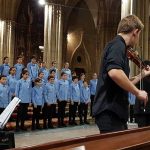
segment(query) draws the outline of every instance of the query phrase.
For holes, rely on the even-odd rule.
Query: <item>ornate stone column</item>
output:
[[[134,8],[134,4],[135,6],[134,0],[122,0],[121,11],[121,18],[123,18],[128,15],[133,14]],[[130,61],[129,63],[130,67],[130,75],[131,77],[135,75],[135,69],[136,67],[134,63]]]
[[[60,4],[59,3],[55,4],[52,2],[45,5],[45,18],[44,35],[44,61],[48,62],[47,63],[47,67],[50,67],[51,61],[55,60],[58,64],[58,69],[60,69],[62,64],[62,33],[63,29],[62,18],[62,8]]]
[[[12,22],[13,21],[0,20],[0,64],[2,64],[3,57],[8,56],[10,61],[10,65],[13,65],[14,49],[14,40],[15,36],[14,31],[15,31],[14,26]]]
[[[141,34],[140,40],[138,46],[138,47],[140,50],[141,56],[143,60],[147,60],[150,59],[149,44],[149,33],[150,29],[149,24],[149,16],[150,12],[149,8],[150,4],[150,1],[148,0],[140,1],[142,0],[137,0],[136,3],[136,12],[135,12],[138,17],[142,20],[144,25],[144,29]]]
[[[8,56],[10,60],[10,65],[13,65],[14,49],[15,33],[15,25],[14,21],[16,16],[18,7],[20,0],[12,0],[14,1],[6,0],[0,0],[0,65],[2,62],[3,57]]]

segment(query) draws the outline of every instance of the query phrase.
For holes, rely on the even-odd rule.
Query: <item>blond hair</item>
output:
[[[117,32],[118,34],[121,33],[127,34],[133,31],[134,29],[143,30],[144,26],[142,22],[137,16],[133,15],[129,15],[129,16],[124,17],[120,22],[118,26]]]

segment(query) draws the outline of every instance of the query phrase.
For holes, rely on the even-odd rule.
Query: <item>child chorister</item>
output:
[[[34,81],[38,76],[39,67],[36,61],[36,57],[34,56],[31,57],[31,62],[27,64],[27,68],[29,72],[30,77],[32,81],[32,87],[34,85]]]
[[[72,80],[72,76],[71,71],[69,68],[69,63],[67,62],[65,62],[64,67],[61,71],[62,74],[62,72],[66,73],[67,77],[67,79],[71,85]]]
[[[5,58],[4,56],[3,63],[0,67],[1,76],[2,75],[3,75],[7,77],[9,74],[10,65],[9,64],[9,58],[6,56]]]
[[[57,92],[56,87],[55,80],[54,76],[49,76],[48,78],[48,82],[45,86],[44,91],[44,98],[45,102],[43,110],[43,114],[44,120],[43,119],[44,124],[45,125],[43,125],[46,130],[47,126],[49,128],[53,128],[52,121],[52,117],[56,114],[56,110],[57,96]],[[48,121],[48,126],[47,123],[47,119]]]
[[[9,93],[9,101],[11,101],[15,95],[15,90],[17,82],[16,75],[15,76],[16,72],[16,68],[15,67],[11,67],[9,71],[10,75],[8,76],[7,77],[7,84],[9,88],[10,92]]]
[[[44,104],[44,90],[42,84],[41,79],[37,78],[34,82],[35,84],[32,90],[32,99],[33,109],[32,124],[32,130],[38,129],[42,129],[40,127],[39,121],[40,117],[40,113],[42,108]],[[35,124],[35,120],[36,122],[36,127]]]
[[[17,98],[21,99],[21,101],[18,108],[16,123],[16,130],[18,131],[20,128],[19,124],[21,120],[21,129],[23,130],[27,130],[24,128],[24,124],[26,117],[27,119],[27,114],[29,103],[31,103],[31,93],[32,89],[31,82],[29,79],[29,72],[26,70],[25,69],[22,73],[22,78],[19,80],[18,81],[16,87],[15,93],[16,97],[19,97]]]
[[[65,110],[67,102],[70,98],[69,91],[69,81],[67,79],[67,74],[64,72],[61,73],[61,78],[57,83],[57,87],[58,103],[58,126],[63,127],[61,126],[65,127],[66,125],[64,124]]]
[[[5,108],[6,108],[9,103],[9,89],[7,85],[6,84],[7,80],[6,76],[2,75],[0,75],[0,115],[2,113]]]
[[[86,81],[83,82],[83,87],[81,89],[81,95],[80,99],[79,112],[80,124],[85,124],[83,123],[88,124],[89,124],[87,121],[87,116],[88,104],[90,101],[90,88],[89,90],[88,85]],[[84,123],[83,120],[83,116],[84,118]]]
[[[78,105],[78,104],[80,101],[80,89],[78,83],[78,78],[77,76],[73,76],[73,81],[71,85],[70,86],[70,98],[69,113],[69,124],[72,125],[77,125],[76,121],[75,123],[75,118]]]
[[[93,74],[93,78],[94,79],[90,80],[90,86],[91,100],[91,105],[90,109],[91,109],[90,115],[92,116],[92,109],[95,95],[96,91],[97,83],[98,82],[97,75],[96,73]]]
[[[82,88],[83,87],[83,83],[85,79],[85,74],[83,73],[80,74],[80,79],[78,83],[79,84],[79,88]]]
[[[19,56],[17,58],[17,64],[14,65],[14,66],[16,69],[16,78],[18,81],[21,77],[21,74],[24,67],[24,65],[22,63],[22,58],[23,57]]]
[[[44,73],[43,72],[39,72],[38,75],[38,77],[41,81],[42,86],[43,86],[47,83],[46,82],[44,79]]]
[[[39,72],[43,72],[44,76],[43,79],[45,83],[47,83],[49,74],[50,74],[48,69],[46,67],[46,62],[42,62],[42,66],[39,70]]]

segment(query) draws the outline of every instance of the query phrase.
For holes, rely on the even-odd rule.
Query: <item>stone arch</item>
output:
[[[93,18],[93,20],[96,28],[97,22],[97,16],[98,4],[96,0],[83,0],[87,5]],[[66,3],[66,7],[69,7],[69,9],[67,9],[67,13],[65,19],[66,17],[66,21],[68,21],[68,20],[73,8],[82,0],[68,0]]]
[[[68,23],[66,29],[66,35],[70,36],[68,41],[68,37],[66,37],[67,41],[66,40],[67,46],[66,50],[64,50],[64,61],[69,61],[71,65],[71,69],[74,69],[75,65],[74,64],[75,60],[76,60],[77,54],[86,62],[84,63],[80,64],[76,61],[76,63],[82,67],[84,66],[85,72],[88,74],[90,74],[95,71],[94,70],[91,66],[95,64],[95,59],[91,58],[93,57],[92,54],[96,55],[96,30],[93,18],[88,7],[86,2],[81,0],[80,0],[75,7],[81,8],[77,10],[76,8],[72,9],[72,13],[71,11],[68,21]],[[84,18],[85,20],[82,19]],[[87,25],[88,23],[88,27]]]

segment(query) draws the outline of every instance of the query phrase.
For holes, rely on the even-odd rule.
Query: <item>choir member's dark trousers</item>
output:
[[[84,118],[84,122],[87,122],[87,114],[88,108],[88,104],[82,103],[80,103],[79,108],[79,113],[80,123],[83,123],[83,116]]]
[[[56,112],[56,104],[52,104],[48,105],[49,104],[45,103],[43,109],[43,128],[47,129],[45,128],[49,127],[48,128],[54,127],[52,125],[52,118],[55,116]],[[48,126],[47,123],[47,119],[48,121]]]
[[[95,96],[96,95],[91,95],[91,99],[90,112],[90,116],[92,116],[92,109]]]
[[[67,102],[65,100],[63,101],[58,101],[58,124],[59,126],[63,126],[64,124],[65,110]]]
[[[40,118],[41,114],[40,116],[41,110],[41,106],[37,105],[37,107],[34,107],[33,105],[33,109],[32,122],[32,129],[36,129],[34,128],[40,129],[40,125],[39,122]],[[36,125],[36,126],[35,127],[35,125]]]
[[[20,103],[17,109],[17,114],[16,125],[16,129],[20,129],[20,127],[19,123],[21,122],[21,129],[24,129],[24,125],[26,118],[27,120],[27,115],[29,103]]]
[[[71,124],[75,123],[76,111],[77,113],[78,102],[74,102],[74,103],[69,105],[69,124]]]

